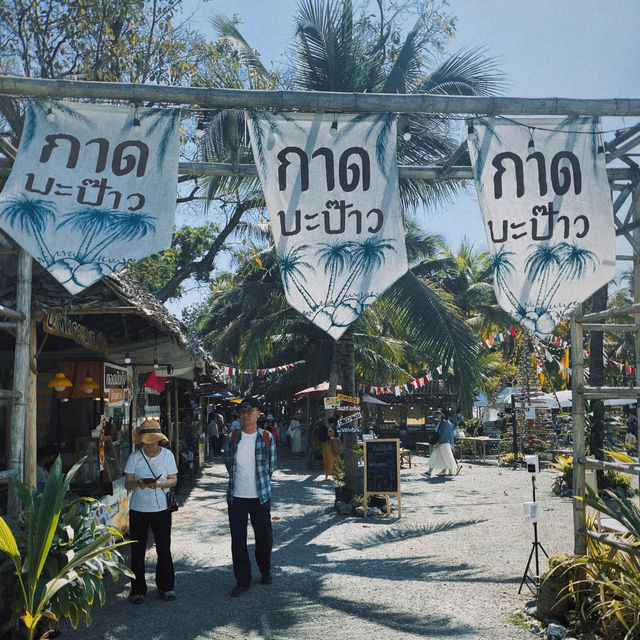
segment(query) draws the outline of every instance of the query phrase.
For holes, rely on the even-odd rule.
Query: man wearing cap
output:
[[[262,585],[271,584],[271,553],[273,541],[270,510],[271,490],[270,478],[276,467],[277,458],[275,442],[272,435],[266,430],[258,429],[257,422],[260,411],[260,403],[256,398],[246,397],[239,406],[239,416],[242,429],[232,431],[227,440],[225,447],[225,462],[229,475],[227,496],[234,574],[237,583],[231,592],[232,597],[239,596],[250,588],[251,580],[251,567],[247,545],[247,524],[250,516],[255,538],[255,556],[258,567],[262,575],[261,580]]]
[[[130,603],[135,604],[142,604],[147,591],[145,576],[145,556],[149,527],[153,533],[157,553],[156,582],[159,596],[166,601],[172,601],[176,599],[174,588],[175,575],[170,548],[171,540],[171,513],[168,508],[167,495],[170,488],[176,486],[178,469],[172,452],[160,445],[169,442],[156,420],[146,419],[139,427],[137,442],[143,446],[131,453],[125,465],[125,488],[132,492],[129,505],[130,536],[134,541],[131,547],[131,568],[135,575],[131,582]]]

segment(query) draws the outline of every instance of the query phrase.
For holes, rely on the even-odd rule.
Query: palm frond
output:
[[[476,48],[458,52],[444,62],[421,82],[417,90],[421,93],[472,96],[488,96],[501,92],[504,87],[504,76],[497,68],[495,61],[485,57],[483,48]]]

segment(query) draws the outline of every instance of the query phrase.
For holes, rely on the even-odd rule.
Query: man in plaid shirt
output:
[[[232,541],[232,554],[234,573],[237,583],[231,592],[232,597],[239,596],[250,588],[251,580],[251,567],[247,545],[247,533],[248,517],[250,517],[255,537],[255,553],[256,561],[262,575],[261,584],[266,585],[272,584],[271,567],[271,553],[273,540],[270,510],[271,488],[270,478],[276,467],[277,458],[275,442],[270,432],[257,428],[257,422],[260,411],[260,403],[256,398],[247,397],[241,403],[239,409],[239,417],[242,429],[232,431],[227,440],[225,448],[225,463],[229,476],[227,495],[229,521]]]

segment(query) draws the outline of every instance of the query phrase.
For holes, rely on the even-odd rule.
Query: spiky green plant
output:
[[[43,619],[58,620],[66,616],[75,627],[82,617],[90,624],[89,609],[96,595],[104,603],[104,591],[100,580],[106,570],[116,579],[120,574],[132,575],[115,549],[130,542],[113,542],[123,537],[117,528],[98,524],[91,515],[87,506],[89,499],[82,499],[64,504],[71,481],[85,459],[79,460],[65,476],[62,472],[61,458],[57,457],[41,493],[17,482],[16,490],[25,508],[19,519],[19,526],[14,533],[6,522],[0,517],[0,550],[9,556],[15,570],[16,582],[16,596],[11,605],[15,619],[19,617],[27,630],[29,640],[34,638],[39,624]]]

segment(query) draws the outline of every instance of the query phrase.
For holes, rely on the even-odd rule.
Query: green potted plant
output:
[[[91,622],[90,607],[96,597],[104,604],[105,597],[102,579],[106,570],[115,578],[122,574],[132,575],[115,549],[130,542],[119,541],[123,536],[118,528],[97,523],[91,513],[91,506],[98,503],[87,497],[64,502],[71,481],[85,459],[78,463],[64,476],[59,456],[53,465],[42,492],[34,490],[20,483],[15,483],[17,493],[25,508],[14,530],[0,517],[0,551],[8,555],[13,568],[13,589],[8,590],[12,595],[10,606],[12,617],[9,627],[20,622],[26,627],[28,640],[32,640],[41,629],[42,624],[49,620],[55,622],[64,617],[69,618],[74,627],[83,618],[88,626]]]
[[[337,502],[351,503],[353,492],[346,487],[346,483],[344,465],[342,458],[338,458],[334,463],[333,472],[333,479],[335,487],[335,497]]]

